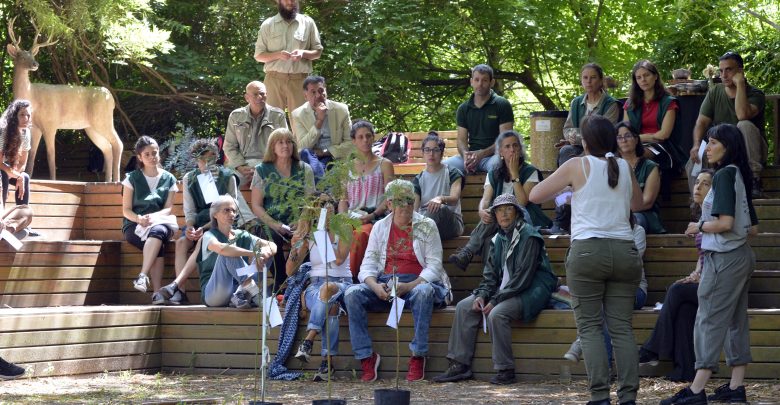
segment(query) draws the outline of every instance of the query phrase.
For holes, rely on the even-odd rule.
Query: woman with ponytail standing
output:
[[[639,386],[638,357],[632,329],[633,304],[642,273],[642,259],[635,245],[629,219],[631,209],[638,209],[642,203],[642,194],[627,162],[615,155],[618,149],[614,124],[606,118],[596,115],[585,118],[581,126],[584,155],[569,160],[532,190],[529,197],[531,202],[540,203],[551,199],[559,192],[570,185],[573,189],[571,243],[565,262],[567,282],[571,290],[576,324],[582,342],[591,395],[590,405],[610,404],[610,378],[607,352],[603,341],[602,320],[605,319],[613,344],[618,374],[618,396],[620,404],[634,404]]]

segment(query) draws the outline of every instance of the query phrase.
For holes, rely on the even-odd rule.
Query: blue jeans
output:
[[[315,152],[311,149],[302,149],[300,152],[300,157],[302,161],[309,164],[312,168],[315,180],[315,181],[319,181],[323,177],[329,163],[333,160],[333,156],[326,156],[321,158],[317,156]]]
[[[392,305],[390,301],[381,301],[376,295],[364,282],[350,287],[345,294],[345,299],[349,320],[349,327],[351,343],[355,358],[359,360],[370,357],[373,352],[371,339],[368,332],[367,311],[388,313]],[[401,298],[406,301],[405,307],[411,308],[415,330],[414,337],[409,346],[413,356],[425,356],[428,351],[428,334],[433,308],[443,304],[447,293],[446,288],[438,283],[421,283]],[[419,277],[412,274],[398,274],[399,282],[410,282]],[[390,280],[391,276],[383,273],[377,279],[377,283],[385,283]]]
[[[489,157],[483,158],[477,165],[476,172],[480,172],[485,173],[494,168],[498,165],[500,161],[499,156],[495,154]],[[461,155],[456,155],[445,160],[442,162],[452,168],[458,168],[462,173],[467,174],[463,158]]]
[[[328,281],[335,283],[338,287],[338,292],[329,298],[327,303],[320,299],[320,289],[325,283],[325,277],[310,277],[310,284],[307,288],[304,293],[306,305],[310,312],[307,330],[314,330],[322,333],[325,323],[325,319],[329,309],[336,302],[344,305],[344,294],[348,287],[352,286],[352,276],[343,278],[333,277],[328,277]],[[321,355],[324,356],[338,354],[339,324],[338,315],[333,316],[328,316],[328,340],[323,338]],[[330,350],[328,350],[327,343],[329,343]]]
[[[202,298],[204,305],[212,307],[226,307],[230,301],[230,297],[247,278],[247,276],[238,276],[237,269],[247,266],[247,264],[243,257],[229,257],[220,255],[217,259],[212,273],[205,287],[202,292]],[[257,282],[259,273],[256,273],[251,277]]]

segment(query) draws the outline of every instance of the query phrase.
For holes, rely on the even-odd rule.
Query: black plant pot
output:
[[[320,399],[318,400],[314,400],[312,401],[312,405],[346,405],[348,401],[341,399]]]
[[[410,391],[406,390],[388,389],[378,389],[374,391],[374,405],[410,405]]]

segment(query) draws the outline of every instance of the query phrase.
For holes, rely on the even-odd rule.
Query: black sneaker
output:
[[[448,261],[454,264],[459,268],[465,272],[473,257],[473,252],[466,246],[464,246],[455,253],[449,256]]]
[[[697,394],[695,394],[691,391],[690,387],[686,387],[678,392],[673,396],[669,398],[659,401],[659,405],[705,405],[708,403],[706,394],[704,390]]]
[[[643,348],[640,348],[639,353],[639,366],[649,365],[654,367],[659,364],[659,360],[657,355]]]
[[[507,369],[503,370],[500,370],[490,381],[491,384],[501,385],[505,385],[512,384],[516,383],[515,370],[513,369]]]
[[[334,371],[334,367],[328,368],[327,360],[323,360],[318,370],[315,374],[313,378],[314,383],[315,382],[328,381],[331,377]]]
[[[730,387],[728,383],[726,383],[715,389],[714,394],[707,397],[708,401],[718,402],[741,403],[746,403],[746,391],[744,386],[740,386],[733,390]]]
[[[168,300],[172,299],[172,298],[179,289],[175,281],[163,287],[159,290],[159,292],[163,297],[164,299]]]
[[[251,297],[247,297],[246,291],[239,289],[232,295],[230,301],[229,306],[239,309],[248,309],[252,307]]]
[[[437,383],[450,382],[455,382],[469,379],[473,378],[473,373],[468,365],[463,364],[451,359],[450,364],[448,368],[445,373],[440,375],[433,378],[432,381]]]
[[[754,177],[753,180],[752,194],[751,197],[753,199],[760,199],[764,198],[761,180],[757,177]]]
[[[173,296],[172,296],[168,302],[169,304],[174,305],[189,305],[190,303],[186,294],[187,293],[180,291],[182,290],[177,289]]]
[[[300,361],[308,363],[310,359],[313,345],[313,340],[303,340],[299,347],[297,352],[294,357]]]
[[[1,358],[0,359],[0,380],[10,380],[15,379],[25,374],[25,369],[14,364],[8,362]]]

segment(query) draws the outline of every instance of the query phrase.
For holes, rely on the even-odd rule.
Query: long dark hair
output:
[[[616,130],[614,124],[608,119],[599,115],[592,115],[585,118],[581,125],[581,131],[582,137],[587,146],[589,154],[596,157],[604,157],[608,153],[617,154],[617,148]],[[607,157],[608,167],[608,183],[611,188],[616,188],[619,178],[619,168],[616,156]]]
[[[637,162],[637,168],[644,159],[644,147],[637,132],[633,128],[627,121],[622,121],[615,125],[616,134],[619,134],[619,128],[626,128],[630,133],[637,141],[635,149],[635,154],[639,159]]]
[[[21,109],[31,107],[30,101],[23,99],[17,99],[9,105],[0,118],[0,132],[5,133],[5,143],[2,151],[6,161],[12,167],[16,165],[18,159],[19,151],[21,144],[21,132],[19,126],[18,114]]]
[[[737,127],[731,124],[719,124],[709,129],[706,136],[710,139],[716,139],[724,146],[725,150],[723,158],[715,165],[715,169],[718,170],[732,164],[738,167],[744,183],[747,198],[751,200],[753,183],[753,175],[750,169],[747,151],[743,136]]]
[[[495,151],[496,155],[500,156],[500,149],[502,141],[508,138],[513,137],[517,139],[520,146],[520,154],[518,164],[521,168],[525,161],[525,151],[523,145],[521,136],[517,132],[510,130],[501,133],[497,138],[495,144]],[[505,160],[501,160],[495,169],[497,172],[498,178],[505,182],[511,181],[510,174]]]
[[[657,77],[654,86],[654,93],[653,100],[658,101],[666,94],[666,90],[664,86],[658,70],[654,64],[648,60],[639,60],[633,67],[631,73],[631,85],[628,98],[629,102],[629,109],[632,110],[642,107],[644,103],[644,93],[637,83],[635,75],[638,70],[642,68],[646,69]]]

